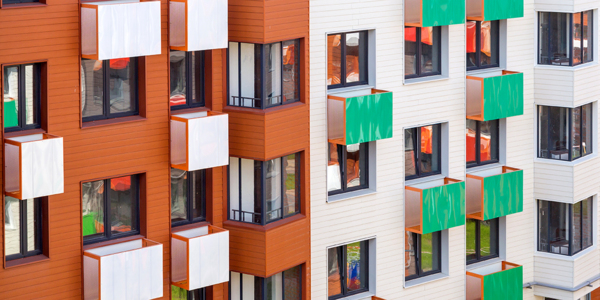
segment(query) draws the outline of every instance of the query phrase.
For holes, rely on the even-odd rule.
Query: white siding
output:
[[[596,101],[600,98],[600,89],[598,89],[596,84],[600,79],[600,65],[593,63],[577,67],[539,66],[535,67],[535,103],[539,105],[569,107],[577,107],[591,102]]]
[[[598,1],[592,0],[535,0],[535,9],[538,11],[563,12],[579,12],[591,9],[598,8]]]

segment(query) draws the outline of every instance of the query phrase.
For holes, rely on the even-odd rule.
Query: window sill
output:
[[[409,186],[419,184],[425,183],[430,181],[434,181],[446,178],[448,176],[446,176],[442,174],[435,174],[437,175],[433,175],[420,178],[411,179],[407,181],[405,179],[405,186]]]
[[[276,228],[301,220],[305,219],[306,217],[305,215],[298,213],[296,215],[264,225],[249,223],[242,222],[233,220],[227,220],[223,222],[223,226],[225,229],[234,228],[247,229],[261,232],[265,232],[270,230]]]
[[[551,159],[540,158],[538,157],[534,158],[534,163],[540,163],[552,165],[557,165],[568,166],[572,167],[585,163],[598,157],[597,153],[593,153],[591,154],[573,161],[566,161]]]
[[[534,253],[534,257],[541,257],[559,260],[571,262],[581,259],[585,256],[595,251],[597,247],[596,245],[592,245],[591,247],[587,248],[572,256],[558,254],[536,251]]]
[[[439,273],[431,275],[420,278],[418,278],[408,281],[404,281],[404,286],[405,288],[409,288],[421,285],[435,281],[441,280],[444,279],[449,278],[449,274]]]
[[[211,223],[206,221],[202,221],[200,222],[194,223],[172,227],[171,228],[171,233],[174,233],[187,230],[192,229],[203,227],[210,225],[211,225]]]
[[[336,88],[332,89],[328,89],[327,92],[328,95],[335,95],[343,93],[358,92],[362,90],[368,90],[369,92],[365,94],[370,94],[370,90],[376,87],[370,85],[366,84],[368,85],[362,85],[347,87]]]
[[[47,255],[41,254],[29,257],[18,259],[7,261],[6,260],[4,268],[6,269],[33,264],[35,263],[47,261],[50,259]]]
[[[416,78],[404,79],[404,85],[412,85],[416,84],[433,82],[447,80],[449,79],[449,76],[445,75],[436,75],[432,76],[428,76]]]
[[[83,251],[85,251],[91,249],[102,247],[110,245],[122,243],[127,242],[133,240],[145,238],[143,235],[135,235],[116,239],[94,243],[86,245],[83,246]]]
[[[6,4],[2,4],[1,8],[2,10],[7,9],[12,9],[29,8],[44,7],[48,6],[47,4],[38,2],[34,2],[32,3],[26,3]]]
[[[339,298],[339,300],[361,300],[368,299],[370,300],[375,294],[369,291],[365,292],[363,292],[358,294],[347,296],[348,297]]]
[[[492,67],[488,68],[476,69],[474,70],[466,71],[466,76],[481,74],[489,73],[492,72],[496,72],[505,70],[504,68],[498,67]]]
[[[534,69],[538,69],[542,70],[546,69],[547,70],[556,70],[571,71],[575,71],[594,67],[599,65],[599,63],[595,61],[587,63],[575,66],[563,66],[551,65],[535,64]]]
[[[502,257],[498,257],[496,258],[490,259],[475,263],[471,264],[468,264],[466,267],[466,271],[483,267],[489,265],[500,263],[506,259],[500,258]]]
[[[376,190],[368,188],[366,189],[365,189],[338,194],[330,196],[327,197],[327,203],[332,203],[356,198],[374,194],[376,193]]]
[[[81,128],[84,129],[93,128],[112,125],[118,125],[126,123],[130,123],[135,122],[144,121],[147,119],[146,118],[138,115],[136,116],[132,116],[115,118],[95,121],[83,122]]]

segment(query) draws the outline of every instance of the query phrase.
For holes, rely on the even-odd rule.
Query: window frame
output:
[[[590,234],[590,245],[584,248],[583,245],[583,215],[579,218],[581,222],[580,227],[581,247],[577,252],[573,252],[574,245],[573,244],[573,232],[574,208],[573,210],[574,205],[581,205],[580,213],[583,213],[583,206],[583,202],[587,200],[592,202],[592,208],[594,207],[593,202],[593,197],[589,197],[574,204],[564,203],[560,202],[561,204],[568,205],[568,220],[567,224],[568,234],[568,254],[556,253],[542,250],[542,246],[540,240],[541,237],[540,232],[540,225],[541,221],[540,214],[541,209],[540,206],[542,201],[548,202],[550,203],[555,201],[541,200],[538,199],[537,204],[537,251],[540,252],[571,257],[589,248],[593,247],[595,242],[594,235],[594,210],[590,210],[590,219],[589,221],[592,225],[592,231]],[[549,217],[551,216],[552,206],[548,205],[546,213]],[[546,236],[549,237],[551,229],[548,223],[546,224],[547,230]]]
[[[327,37],[337,35],[341,35],[340,43],[341,51],[340,71],[341,75],[340,82],[339,84],[326,85],[328,90],[339,88],[349,87],[363,85],[367,85],[369,82],[369,30],[361,30],[359,31],[353,31],[340,33],[328,34]],[[365,65],[364,69],[365,73],[365,81],[360,81],[348,83],[346,81],[347,72],[346,68],[347,64],[346,59],[346,35],[349,34],[354,34],[352,33],[364,34],[365,38]]]
[[[275,274],[269,277],[268,278],[275,276],[280,273],[282,277],[282,286],[281,284],[282,292],[282,296],[281,300],[285,300],[285,272],[297,267],[299,268],[300,274],[300,297],[303,292],[303,269],[302,265],[298,265],[290,268],[281,272]],[[254,289],[258,284],[261,290],[260,293],[262,299],[257,299],[254,297],[255,300],[267,300],[267,294],[266,296],[267,286],[267,278],[265,278],[253,275],[254,279]],[[244,292],[243,273],[239,272],[235,272],[239,274],[240,291],[239,293],[242,300],[244,297]],[[231,276],[233,271],[229,270],[229,282],[228,287],[229,295],[228,299],[231,299],[232,292],[231,294],[232,283]],[[256,296],[256,290],[254,290],[255,294],[252,296]],[[259,282],[257,285],[257,279]]]
[[[6,5],[14,5],[25,4],[36,3],[45,4],[45,1],[35,0],[2,0],[0,4],[0,7],[2,7]]]
[[[491,28],[490,27],[491,38],[496,37],[496,47],[491,52],[496,59],[498,63],[482,66],[481,63],[481,26],[483,21],[472,21],[476,23],[476,49],[475,53],[476,59],[476,65],[469,67],[467,63],[467,71],[471,71],[492,68],[496,68],[500,67],[500,23],[498,19],[494,21],[489,21]],[[491,41],[491,45],[493,45],[495,41]]]
[[[27,201],[16,199],[19,206],[19,243],[20,248],[19,253],[4,256],[6,261],[11,261],[38,255],[44,254],[44,233],[43,228],[46,221],[44,217],[45,204],[46,198],[42,197],[40,198],[34,198],[34,213],[33,211],[34,218],[38,220],[38,222],[34,222],[35,230],[37,234],[34,240],[34,250],[28,251],[27,212]],[[6,244],[6,221],[5,219],[4,230],[4,241]],[[6,216],[6,200],[5,198],[4,209],[4,213]]]
[[[416,274],[414,275],[405,276],[405,282],[424,277],[440,273],[442,272],[442,234],[441,230],[436,232],[432,232],[432,248],[433,246],[433,239],[437,237],[439,247],[438,254],[438,260],[440,263],[439,270],[433,270],[425,272],[422,271],[421,263],[422,249],[422,243],[421,239],[423,234],[418,234],[413,232],[409,232],[413,237],[413,241],[415,241],[414,252],[415,250],[415,266]]]
[[[206,76],[205,72],[206,68],[206,62],[205,51],[187,51],[169,50],[169,67],[171,71],[171,52],[181,52],[185,53],[185,74],[186,78],[185,82],[186,98],[186,104],[170,106],[171,111],[191,108],[206,107]],[[192,79],[193,72],[196,72],[196,66],[193,65],[192,58],[194,56],[200,60],[199,65],[200,65],[198,75],[201,77],[196,79],[195,83]],[[199,99],[198,103],[191,103],[191,98],[189,95],[193,94],[188,87],[193,87],[196,86],[196,98]],[[170,82],[173,79],[169,78]]]
[[[437,30],[439,34],[439,40],[437,41],[438,49],[439,72],[423,72],[421,68],[422,44],[421,40],[422,36],[421,27],[407,26],[404,28],[415,28],[416,32],[416,54],[415,65],[417,66],[415,74],[405,75],[404,76],[405,79],[412,79],[425,77],[442,75],[442,37],[442,26],[433,26],[433,31]],[[406,52],[406,38],[403,46]],[[405,53],[404,63],[406,69],[406,55]],[[436,36],[435,31],[432,35],[433,39]]]
[[[328,296],[328,300],[334,300],[343,298],[361,293],[368,292],[370,287],[369,282],[370,276],[369,271],[369,240],[359,241],[361,249],[364,247],[365,250],[364,255],[361,259],[365,259],[366,272],[365,273],[365,287],[361,289],[352,291],[348,291],[347,282],[347,248],[348,244],[336,247],[335,247],[338,258],[338,270],[340,270],[341,284],[341,294],[336,295],[332,296]]]
[[[35,63],[17,64],[12,64],[2,65],[3,79],[6,80],[6,68],[18,67],[18,113],[18,125],[13,127],[4,127],[4,119],[2,124],[5,133],[22,131],[42,128],[42,63],[34,62]],[[27,112],[25,108],[26,92],[26,75],[25,68],[30,65],[33,66],[33,95],[35,99],[33,99],[34,119],[37,118],[38,122],[33,124],[28,125],[24,124],[26,119]],[[4,91],[1,95],[4,103]]]
[[[206,204],[207,200],[206,193],[207,182],[206,173],[206,169],[191,171],[183,171],[187,173],[186,184],[187,187],[186,196],[187,201],[186,206],[186,220],[178,221],[171,221],[171,227],[177,227],[206,221]],[[200,177],[202,187],[201,196],[200,194],[201,207],[203,214],[202,216],[194,218],[193,215],[193,209],[192,211],[194,201],[190,201],[193,197],[192,176],[189,174],[197,172]],[[172,207],[171,209],[171,215],[172,213]],[[172,193],[171,198],[172,200]]]
[[[495,142],[496,148],[498,155],[498,159],[492,159],[487,161],[481,162],[481,126],[484,121],[479,121],[473,120],[476,122],[475,149],[475,155],[476,159],[475,162],[466,162],[466,168],[470,168],[492,164],[499,163],[500,159],[500,124],[499,120],[492,120],[486,122],[496,122],[497,128],[497,133],[498,133],[495,137]],[[490,145],[493,145],[492,140],[490,140]]]
[[[550,152],[550,149],[541,149],[541,144],[540,137],[542,133],[539,125],[541,121],[540,119],[542,115],[541,110],[545,107],[551,108],[555,106],[550,106],[538,105],[537,112],[537,158],[544,159],[572,162],[585,157],[594,153],[594,133],[595,135],[594,126],[594,107],[593,103],[589,103],[574,108],[560,107],[559,108],[567,110],[567,117],[568,133],[567,140],[568,160],[563,160],[559,158],[543,157],[541,155],[542,150]],[[573,158],[573,144],[572,146],[573,138],[573,113],[574,109],[580,109],[581,113],[579,128],[581,132],[584,128],[583,115],[583,107],[587,105],[591,112],[591,116],[592,120],[590,120],[592,126],[585,129],[591,132],[590,133],[591,140],[589,146],[590,150],[587,154],[579,153],[581,154],[578,158]],[[546,132],[548,143],[551,139],[551,119],[548,115],[546,128],[549,130]],[[580,131],[580,142],[579,146],[582,150],[583,139]]]
[[[347,185],[347,145],[335,144],[331,144],[337,146],[338,161],[340,168],[341,189],[332,191],[328,191],[328,196],[332,196],[365,189],[369,189],[369,141],[364,143],[360,143],[359,149],[360,153],[364,153],[365,161],[364,170],[360,171],[364,173],[365,183],[366,184],[348,188]]]
[[[538,11],[537,46],[538,47],[537,54],[537,65],[547,65],[563,67],[570,67],[577,66],[583,64],[594,62],[595,59],[594,54],[594,23],[593,21],[594,17],[593,13],[594,9],[573,13],[552,12]],[[569,15],[569,26],[568,30],[569,50],[569,65],[558,65],[550,63],[542,63],[541,60],[541,52],[540,54],[542,43],[541,38],[541,28],[540,24],[541,16],[544,13],[550,14],[548,16],[549,20],[552,13],[558,13],[565,14]],[[587,44],[591,46],[591,52],[589,49],[587,53],[591,53],[591,60],[587,61],[584,61],[582,56],[582,61],[578,63],[574,63],[574,34],[573,30],[574,18],[575,15],[580,14],[581,18],[581,24],[583,24],[583,14],[591,11],[592,19],[588,18],[588,26],[591,31],[590,33],[591,43],[589,40]],[[547,49],[551,49],[551,39],[548,39],[547,44]],[[551,29],[548,30],[549,34],[547,35],[555,37]],[[583,36],[580,38],[583,39]]]
[[[499,257],[500,251],[500,235],[499,237],[500,229],[500,223],[498,218],[494,218],[496,219],[487,220],[495,222],[495,229],[496,245],[497,249],[493,249],[497,252],[487,256],[481,256],[481,228],[482,220],[472,219],[471,220],[475,221],[475,250],[476,258],[469,261],[467,256],[466,259],[466,263],[467,265],[481,262]],[[489,226],[492,227],[493,225]]]
[[[424,126],[409,128],[404,129],[406,130],[411,130],[413,137],[413,147],[415,155],[415,175],[405,176],[405,181],[436,175],[442,174],[442,134],[442,124],[438,123]],[[439,170],[434,172],[425,173],[421,174],[420,164],[421,150],[421,128],[429,126],[439,126],[439,138],[437,150],[438,155],[439,166]],[[432,153],[434,150],[432,145],[432,147]],[[406,146],[404,146],[405,150],[406,152]],[[406,155],[405,158],[406,161]]]

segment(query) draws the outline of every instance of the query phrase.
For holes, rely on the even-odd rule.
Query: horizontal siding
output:
[[[599,7],[597,1],[591,0],[535,0],[535,9],[539,11],[562,12],[579,12],[590,9],[594,9]]]
[[[573,166],[562,163],[554,163],[551,161],[535,161],[535,195],[536,199],[557,201],[561,202],[572,203],[574,194],[574,186],[573,182],[574,174],[574,170]]]

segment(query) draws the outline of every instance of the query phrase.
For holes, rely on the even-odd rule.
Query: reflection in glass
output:
[[[284,300],[300,300],[302,295],[301,291],[302,287],[301,266],[297,266],[283,272],[284,282]]]
[[[21,221],[20,218],[20,204],[18,199],[9,196],[5,196],[4,223],[5,221],[4,230],[4,234],[5,251],[4,255],[7,256],[20,253],[21,240],[20,229],[21,231],[20,225]]]
[[[187,172],[179,169],[171,168],[171,222],[185,221],[187,218],[187,193],[188,189],[187,184]]]
[[[404,254],[405,262],[405,278],[407,277],[414,276],[418,274],[417,269],[417,240],[415,239],[416,235],[409,231],[405,231],[405,256]]]
[[[131,175],[122,177],[110,179],[109,201],[111,206],[110,209],[111,216],[110,217],[112,234],[137,230],[135,219],[136,216],[135,211],[137,210],[134,192],[131,185]]]
[[[281,72],[282,64],[281,43],[272,43],[264,46],[265,56],[265,82],[266,104],[268,106],[275,105],[281,103],[282,87],[282,81],[281,83],[282,76]]]
[[[417,175],[416,164],[417,159],[416,154],[414,147],[416,137],[413,134],[414,130],[410,129],[406,129],[404,137],[405,141],[405,175],[406,177],[410,176]]]
[[[109,63],[109,80],[110,102],[110,113],[116,113],[127,112],[136,110],[135,91],[135,79],[136,59],[122,58],[120,59],[111,59]]]
[[[573,34],[573,65],[578,64],[582,62],[582,36],[583,36],[582,32],[583,28],[582,19],[582,14],[578,13],[579,14],[573,14],[572,30]]]
[[[591,11],[582,12],[583,16],[582,24],[583,22],[582,39],[582,58],[583,62],[591,62],[593,59],[592,43],[593,41],[592,35],[593,31],[592,27],[593,19],[593,11],[589,10]]]
[[[582,249],[588,248],[588,247],[592,246],[593,242],[593,202],[592,198],[588,198],[588,199],[581,201],[581,210],[582,214],[581,218],[582,222]]]
[[[18,120],[19,98],[19,88],[18,84],[19,80],[19,66],[8,66],[4,68],[4,127],[7,128],[19,126]]]
[[[290,101],[299,100],[299,62],[298,58],[299,52],[299,40],[291,40],[282,42],[283,52],[282,50],[283,58],[283,101],[286,102]]]
[[[419,169],[421,174],[428,173],[438,172],[440,169],[440,164],[438,152],[439,146],[440,134],[439,125],[432,125],[428,126],[420,127],[421,141],[421,151],[419,161]]]
[[[481,30],[480,61],[480,65],[483,66],[497,65],[499,63],[498,60],[499,53],[498,52],[498,44],[499,40],[498,33],[498,22],[486,21],[481,23]]]
[[[477,234],[477,220],[471,219],[467,219],[466,222],[466,258],[467,262],[477,260],[476,244]]]
[[[499,161],[499,149],[498,140],[499,132],[498,120],[480,122],[480,162],[495,161]]]
[[[435,253],[434,243],[437,242],[433,238],[433,233],[421,235],[420,252],[420,266],[423,273],[429,272],[433,270],[435,261],[437,257],[434,257]]]
[[[186,103],[186,66],[187,62],[186,57],[186,52],[182,51],[170,51],[170,98],[171,106],[176,105],[182,105]]]
[[[328,51],[327,84],[330,85],[341,84],[341,77],[342,47],[342,37],[341,33],[336,35],[328,35],[327,40]]]
[[[83,219],[82,223],[83,227],[83,236],[102,236],[104,232],[104,201],[103,194],[106,192],[104,188],[104,183],[103,179],[98,181],[88,182],[82,184],[82,199]]]
[[[466,163],[469,164],[473,163],[477,163],[477,157],[476,153],[477,149],[477,121],[468,119],[466,121]]]
[[[333,296],[338,295],[342,293],[342,276],[340,266],[340,259],[339,255],[338,248],[329,248],[328,251],[328,296]]]
[[[355,242],[346,246],[346,287],[349,292],[366,288],[366,264],[365,249],[362,247],[366,247],[365,242]]]
[[[581,143],[580,148],[581,150],[580,155],[583,156],[592,153],[592,135],[593,131],[592,126],[593,126],[592,121],[592,104],[588,104],[581,107],[581,116],[582,120],[581,135]]]
[[[477,62],[477,21],[467,21],[466,24],[467,31],[466,42],[466,52],[467,68],[471,67],[475,67],[478,65]]]
[[[282,285],[283,287],[282,279],[283,275],[282,273],[278,273],[274,275],[264,279],[265,289],[265,295],[266,297],[264,299],[269,300],[277,300],[282,299]],[[264,298],[261,297],[257,299],[262,299]]]
[[[421,29],[421,73],[437,73],[441,72],[440,67],[440,51],[441,51],[439,42],[440,28],[438,27],[425,27]]]
[[[548,201],[539,201],[539,243],[540,251],[569,255],[568,225],[569,213],[568,204]]]
[[[416,42],[417,30],[419,30],[415,27],[405,27],[405,75],[416,75],[417,73],[418,61],[417,63],[418,45]]]
[[[281,158],[277,158],[266,162],[266,179],[265,177],[266,185],[265,193],[266,199],[266,211],[267,223],[273,220],[281,218],[282,216],[281,198],[282,194],[281,188],[282,188]]]
[[[346,83],[366,81],[366,44],[366,32],[346,33],[346,55],[345,59],[346,65]]]
[[[328,192],[342,189],[341,180],[341,171],[340,167],[339,158],[338,145],[330,143],[328,143],[328,160],[327,175],[328,179],[327,182]]]
[[[203,202],[205,197],[204,180],[204,170],[196,170],[198,171],[188,172],[190,178],[190,189],[190,201],[192,201],[191,205],[192,219],[201,218],[205,217],[204,207]]]
[[[292,154],[282,158],[283,162],[284,178],[284,190],[283,197],[284,195],[283,212],[284,216],[292,215],[299,211],[299,206],[297,202],[296,185],[296,155]]]
[[[573,160],[592,153],[592,103],[583,106],[572,109],[568,108],[540,106],[538,115],[539,119],[539,130],[538,134],[539,142],[539,157],[562,160]]]
[[[361,154],[361,148],[359,144],[346,145],[346,174],[347,186],[348,188],[360,186],[366,183],[366,177],[364,173],[364,161],[363,163],[364,154]]]
[[[572,206],[573,214],[572,230],[573,234],[572,238],[573,238],[572,248],[573,254],[581,250],[582,244],[581,228],[582,222],[582,210],[581,203],[578,203]]]
[[[81,59],[82,73],[82,117],[100,116],[104,114],[103,97],[104,76],[103,75],[103,61],[99,60],[95,60]]]
[[[570,43],[569,39],[570,31],[570,15],[565,13],[545,12],[539,12],[539,64],[566,65],[570,65]]]

